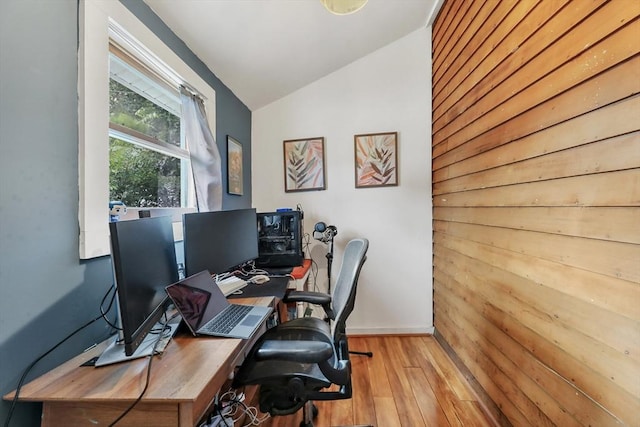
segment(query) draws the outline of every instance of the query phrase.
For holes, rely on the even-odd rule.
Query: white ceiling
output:
[[[250,110],[256,110],[299,89],[328,74],[428,24],[442,0],[370,0],[357,14],[338,16],[330,14],[318,0],[144,0],[152,9]]]

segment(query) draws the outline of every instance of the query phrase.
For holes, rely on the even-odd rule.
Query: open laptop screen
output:
[[[183,318],[190,325],[193,330],[197,330],[201,325],[211,296],[210,292],[201,289],[178,283],[167,288],[167,291],[176,305],[180,307],[180,311]]]

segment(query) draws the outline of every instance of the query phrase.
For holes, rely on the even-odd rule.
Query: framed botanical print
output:
[[[230,136],[227,136],[227,175],[228,193],[235,195],[243,195],[243,156],[242,145],[236,140]]]
[[[355,184],[356,188],[391,186],[398,186],[397,161],[397,132],[384,133],[362,134],[354,136],[355,166]]]
[[[324,137],[290,140],[285,140],[283,144],[284,160],[284,174],[285,192],[307,191],[322,190],[326,189],[325,172]]]

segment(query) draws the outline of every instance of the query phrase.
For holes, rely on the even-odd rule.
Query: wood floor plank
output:
[[[376,418],[370,372],[368,368],[369,361],[367,356],[359,355],[351,355],[352,371],[352,379],[353,389],[357,391],[353,393],[353,413],[354,423],[360,425],[375,424]],[[356,337],[349,340],[351,348],[358,351],[371,351],[365,339]]]
[[[340,400],[334,401],[331,407],[331,426],[352,425],[354,424],[353,415],[353,399],[344,400]]]
[[[425,372],[425,376],[437,400],[437,403],[445,415],[449,425],[453,427],[464,427],[461,421],[456,414],[456,408],[455,403],[458,399],[454,392],[449,388],[448,383],[445,378],[441,376],[437,368],[429,361],[423,365],[423,371]]]
[[[480,426],[492,425],[492,421],[481,411],[477,411],[480,407],[476,397],[467,383],[465,377],[457,368],[453,362],[432,336],[426,337],[407,337],[402,340],[409,342],[412,349],[426,357],[420,365],[424,373],[428,383],[436,383],[440,393],[434,391],[433,396],[438,400],[437,404],[443,412],[448,411],[446,415],[448,424],[443,425]],[[427,421],[427,425],[441,425],[431,423]]]
[[[416,365],[413,355],[416,353],[412,349],[408,347],[408,340],[413,337],[409,336],[389,336],[384,338],[388,345],[388,350],[392,351],[394,356],[402,367],[415,367]]]
[[[457,405],[459,417],[463,420],[465,427],[489,427],[493,425],[493,422],[485,415],[479,402],[474,400],[475,401],[459,401]]]
[[[439,375],[445,379],[453,391],[460,400],[474,400],[477,398],[467,383],[464,377],[446,353],[433,337],[424,337],[423,340],[425,347],[419,347],[426,355],[432,363]]]
[[[451,426],[441,406],[439,405],[438,400],[434,392],[431,388],[428,380],[422,368],[410,368],[410,380],[416,399],[417,405],[420,410],[424,423],[428,426],[436,426],[447,427]]]
[[[408,337],[401,337],[387,336],[383,338],[383,350],[384,360],[392,391],[396,404],[402,425],[407,426],[418,426],[425,425],[423,420],[411,386],[407,370],[410,364],[407,358],[403,353],[402,341]]]
[[[318,416],[314,421],[315,427],[331,427],[331,414],[334,406],[334,402],[328,401],[318,401],[314,403],[318,410]],[[299,427],[299,422],[303,419],[301,414],[295,419],[296,423],[290,423],[287,427]]]
[[[399,353],[397,346],[392,337],[383,337],[383,354],[385,358],[384,360],[389,380],[394,397],[402,396],[405,397],[412,397],[413,393],[409,382],[403,367],[407,365]]]
[[[372,396],[385,397],[393,397],[390,384],[385,366],[385,360],[381,337],[371,337],[367,339],[368,349],[374,353],[374,356],[367,362],[372,392]]]
[[[394,427],[402,427],[403,425],[400,420],[395,399],[391,397],[375,397],[374,400],[376,408],[377,420],[377,426]]]

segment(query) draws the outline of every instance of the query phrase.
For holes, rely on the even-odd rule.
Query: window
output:
[[[185,149],[184,139],[181,135],[180,114],[181,107],[178,89],[166,86],[152,76],[150,71],[129,65],[135,60],[112,45],[109,62],[109,199],[122,201],[128,208],[170,208],[193,207],[193,188],[190,170],[189,152]]]
[[[81,260],[109,254],[108,203],[114,198],[123,200],[127,205],[148,208],[158,206],[180,209],[194,205],[188,154],[180,135],[180,99],[178,88],[185,85],[203,97],[210,128],[215,135],[215,91],[120,2],[108,0],[85,0],[80,3],[80,42],[78,59],[79,133],[79,251]],[[174,230],[179,237],[180,224],[175,224]]]

